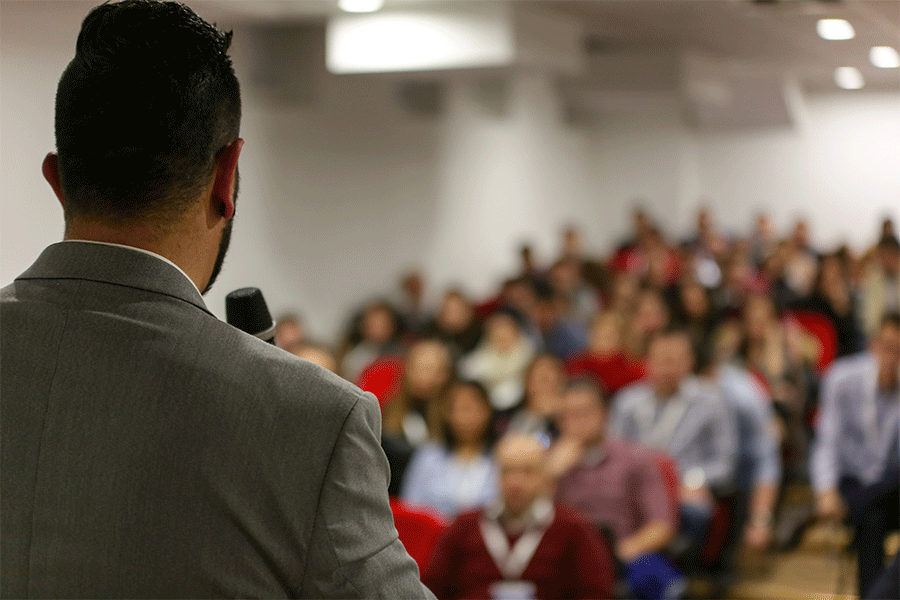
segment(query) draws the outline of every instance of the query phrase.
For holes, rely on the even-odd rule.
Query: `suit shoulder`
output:
[[[349,413],[357,403],[378,404],[372,396],[332,372],[243,332],[220,320],[212,326],[217,330],[211,335],[217,339],[216,344],[226,349],[227,359],[219,370],[234,388],[253,395],[261,395],[289,410],[296,407],[302,407],[330,413]]]

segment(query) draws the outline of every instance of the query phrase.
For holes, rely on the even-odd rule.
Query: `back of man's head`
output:
[[[218,150],[238,138],[241,111],[239,86],[228,53],[232,34],[219,31],[181,3],[146,0],[126,0],[96,7],[85,18],[76,44],[76,54],[61,77],[57,91],[55,124],[60,176],[65,196],[66,221],[82,216],[116,224],[144,221],[165,225],[176,220],[210,183]]]

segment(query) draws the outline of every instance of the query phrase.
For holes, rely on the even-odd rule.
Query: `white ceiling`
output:
[[[640,112],[674,106],[687,111],[695,126],[715,128],[791,123],[793,91],[854,93],[838,91],[831,77],[838,66],[855,66],[863,73],[867,90],[900,91],[900,69],[879,69],[869,64],[868,51],[874,45],[900,46],[900,0],[786,0],[762,2],[751,0],[510,0],[516,4],[558,12],[584,25],[588,69],[584,76],[563,81],[563,92],[576,109],[604,112]],[[337,0],[197,0],[190,3],[205,16],[226,22],[301,23],[324,23],[329,15],[338,14]],[[824,17],[846,18],[856,28],[856,38],[844,41],[825,41],[814,31],[817,20]],[[385,10],[431,5],[460,6],[473,0],[386,0]],[[506,0],[475,0],[483,3]]]

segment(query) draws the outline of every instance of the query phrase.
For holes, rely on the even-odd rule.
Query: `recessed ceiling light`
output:
[[[835,70],[834,77],[835,83],[841,88],[850,90],[863,88],[864,84],[863,78],[861,73],[856,67],[840,67]]]
[[[374,12],[382,8],[384,4],[384,0],[339,0],[338,5],[340,9],[346,12],[361,13]]]
[[[820,19],[817,23],[816,29],[819,36],[827,40],[845,40],[855,38],[855,31],[852,25],[847,21],[843,19]]]
[[[871,63],[875,66],[881,68],[900,68],[900,55],[894,47],[886,46],[877,46],[870,49],[869,56]]]

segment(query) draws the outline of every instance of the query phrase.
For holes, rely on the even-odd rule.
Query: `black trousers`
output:
[[[864,597],[885,568],[884,540],[889,532],[900,528],[900,493],[900,472],[892,468],[879,482],[866,486],[854,477],[844,476],[839,483],[839,490],[848,507],[848,521],[856,530],[854,543],[858,559],[858,578],[859,596]]]

